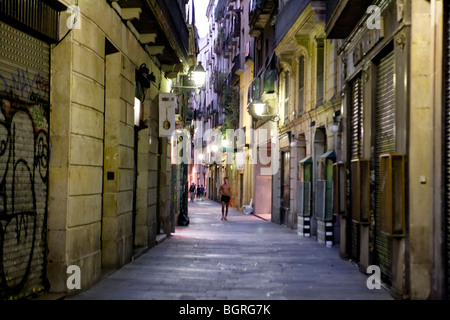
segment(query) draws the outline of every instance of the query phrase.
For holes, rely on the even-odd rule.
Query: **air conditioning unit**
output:
[[[405,160],[405,154],[384,154],[380,156],[380,196],[381,218],[381,231],[393,237],[403,237],[405,234]]]
[[[370,211],[370,164],[369,160],[360,159],[356,159],[351,161],[351,199],[352,219],[357,222],[361,224],[365,224],[369,223]]]

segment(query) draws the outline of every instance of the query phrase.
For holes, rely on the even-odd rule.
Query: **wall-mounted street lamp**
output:
[[[253,103],[254,108],[256,115],[261,116],[263,115],[265,108],[265,103],[260,99],[256,99]]]
[[[331,125],[330,129],[333,134],[336,134],[339,130],[339,126],[337,122],[335,122]]]
[[[156,82],[156,78],[152,71],[151,74],[145,63],[141,64],[141,65],[138,70],[135,70],[135,78],[136,84],[135,91],[135,95],[139,100],[143,101],[145,100],[145,96],[146,90],[150,88],[151,82]]]
[[[195,89],[196,94],[200,93],[199,92],[199,89],[202,88],[205,82],[206,74],[206,72],[201,63],[200,61],[197,66],[194,68],[192,66],[188,72],[188,77],[194,81],[194,85],[192,86],[175,86],[171,88],[186,89]]]
[[[145,63],[144,63],[140,66],[139,70],[136,73],[136,80],[141,84],[143,88],[150,88],[150,83],[152,82],[156,82],[156,78],[153,73],[154,72],[149,73],[149,70]]]
[[[292,141],[290,143],[291,148],[295,148],[297,145],[297,140],[294,134],[291,135]]]
[[[338,118],[342,112],[339,110],[335,112],[333,118],[333,123],[330,128],[331,132],[334,134],[338,133],[339,131],[339,122]]]
[[[187,89],[194,90],[195,95],[194,96],[194,100],[197,102],[201,101],[200,100],[200,90],[204,85],[206,76],[206,72],[201,63],[200,61],[197,66],[195,68],[191,67],[188,73],[189,78],[191,78],[194,82],[194,86],[175,86],[171,88],[176,89]]]
[[[279,119],[279,115],[277,114],[268,114],[266,113],[267,109],[267,105],[259,98],[254,100],[251,104],[249,109],[248,110],[254,119],[268,119],[278,121]]]
[[[188,85],[184,85],[186,83],[181,83],[182,85],[177,86],[173,86],[172,89],[179,89],[174,92],[182,94],[191,96],[192,92],[194,92],[194,101],[198,103],[200,100],[200,90],[204,85],[206,76],[206,72],[200,61],[195,68],[193,67],[190,68],[187,75],[183,75],[183,78],[187,78],[194,81],[189,81]],[[193,84],[192,86],[192,82],[194,82]]]
[[[222,139],[222,145],[223,147],[227,147],[229,145],[229,141],[226,139]]]
[[[291,135],[291,140],[290,145],[293,149],[294,148],[298,146],[298,143],[296,142],[300,142],[300,146],[305,146],[305,140],[299,138],[300,135],[298,134],[297,136],[294,134]]]
[[[199,62],[195,69],[192,72],[192,77],[196,86],[202,88],[205,82],[205,78],[206,72],[204,68],[203,67],[201,62]]]

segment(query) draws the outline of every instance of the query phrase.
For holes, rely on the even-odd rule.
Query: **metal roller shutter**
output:
[[[358,159],[362,157],[362,134],[363,112],[363,98],[362,81],[360,76],[357,76],[351,85],[351,101],[350,134],[350,141],[351,159]],[[351,258],[356,261],[359,261],[359,253],[360,249],[359,244],[359,224],[351,219],[351,228],[350,232],[351,236],[350,246],[351,244],[350,252]]]
[[[49,116],[49,62],[50,52],[48,44],[0,21],[0,189],[0,297],[8,299],[20,298],[42,290],[44,285],[45,265],[48,166],[49,154],[48,126]]]
[[[390,284],[392,277],[392,238],[382,233],[380,229],[381,224],[380,203],[380,155],[386,153],[391,153],[395,152],[395,88],[394,79],[395,75],[394,60],[394,53],[392,52],[381,60],[378,66],[377,71],[376,99],[375,116],[375,129],[376,133],[375,146],[375,173],[376,195],[375,222],[375,259],[380,268],[385,282]]]
[[[444,89],[445,93],[445,122],[444,126],[445,130],[445,141],[444,145],[445,163],[445,170],[444,174],[445,178],[445,209],[446,215],[444,232],[445,234],[445,253],[444,258],[446,265],[446,295],[447,299],[450,299],[450,2],[447,2],[446,11],[446,18],[447,23],[445,33],[446,40],[445,53],[446,64]]]
[[[362,155],[362,132],[363,110],[362,80],[361,80],[360,76],[353,81],[351,88],[351,122],[350,127],[351,135],[350,139],[351,149],[351,159],[359,159]]]

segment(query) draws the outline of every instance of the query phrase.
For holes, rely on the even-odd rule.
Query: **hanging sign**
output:
[[[177,99],[175,93],[159,93],[159,137],[170,137],[175,129],[175,110],[177,107]]]

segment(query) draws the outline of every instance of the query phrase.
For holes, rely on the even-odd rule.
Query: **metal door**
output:
[[[384,282],[390,284],[392,277],[392,238],[381,232],[380,180],[380,155],[382,154],[395,152],[395,86],[394,79],[395,75],[394,54],[393,51],[382,59],[377,67],[376,101],[375,112],[375,186],[376,197],[375,212],[375,249],[374,256],[376,264],[380,266]]]
[[[0,21],[0,195],[0,297],[10,299],[19,298],[42,290],[44,285],[45,272],[47,202],[47,191],[49,148],[48,132],[49,128],[49,69],[50,53],[48,44]]]

